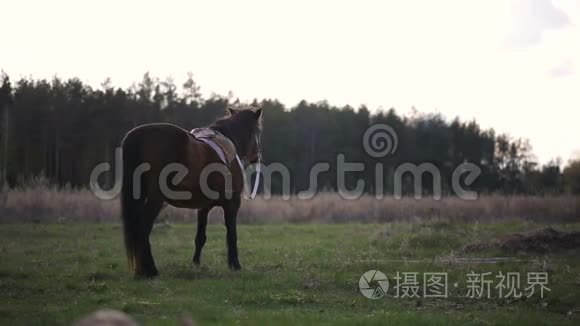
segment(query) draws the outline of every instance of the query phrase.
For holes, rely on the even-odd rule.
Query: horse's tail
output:
[[[137,259],[143,258],[137,252],[139,249],[141,233],[141,224],[139,220],[144,202],[144,194],[140,191],[139,198],[134,198],[133,192],[134,192],[133,176],[136,168],[140,162],[140,155],[138,137],[130,133],[125,138],[122,143],[123,171],[123,180],[121,194],[122,222],[123,222],[124,240],[130,270],[134,273],[136,266],[141,266]]]

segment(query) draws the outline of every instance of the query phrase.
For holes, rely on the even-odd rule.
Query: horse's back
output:
[[[185,130],[175,125],[167,123],[152,123],[138,126],[128,132],[123,141],[123,144],[135,141],[141,138],[140,137],[161,136],[169,140],[167,137],[169,136],[172,141],[186,141],[188,137],[188,132]]]

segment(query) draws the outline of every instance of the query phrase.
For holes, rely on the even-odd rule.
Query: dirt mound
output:
[[[470,244],[464,247],[462,251],[465,253],[477,252],[490,249],[499,249],[503,251],[514,253],[530,252],[537,253],[545,253],[567,249],[580,248],[580,232],[566,232],[558,231],[550,227],[523,234],[518,233],[509,235],[489,241]]]

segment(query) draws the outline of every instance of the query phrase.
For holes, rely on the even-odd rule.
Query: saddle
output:
[[[231,162],[237,160],[240,166],[242,171],[244,170],[241,161],[238,156],[235,146],[231,140],[219,132],[214,130],[210,128],[194,128],[190,133],[197,139],[205,143],[211,147],[218,155],[221,160],[226,166],[230,167]]]
[[[190,131],[190,133],[193,137],[209,145],[217,154],[226,166],[231,169],[231,162],[236,160],[242,173],[243,181],[244,185],[246,183],[246,179],[244,166],[241,160],[237,154],[237,151],[232,141],[219,132],[209,128],[196,128]],[[254,182],[254,186],[249,199],[253,199],[256,195],[260,179],[261,164],[258,164],[256,172],[256,178]]]

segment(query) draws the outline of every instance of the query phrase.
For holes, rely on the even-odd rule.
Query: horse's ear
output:
[[[262,113],[262,108],[260,108],[255,111],[256,119],[258,119],[258,121],[261,117]]]
[[[226,115],[228,116],[232,116],[236,114],[237,112],[234,108],[230,107],[227,107],[226,111]]]

